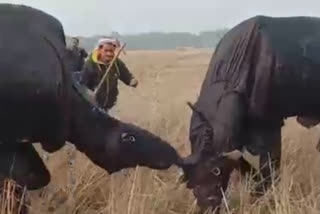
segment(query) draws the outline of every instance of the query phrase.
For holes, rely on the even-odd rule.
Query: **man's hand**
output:
[[[138,84],[138,81],[137,80],[133,78],[132,80],[131,80],[129,85],[132,87],[136,88]]]

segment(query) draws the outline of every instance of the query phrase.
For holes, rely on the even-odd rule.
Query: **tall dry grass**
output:
[[[134,169],[127,169],[113,175],[109,175],[103,170],[92,164],[84,155],[77,152],[74,158],[72,173],[67,173],[71,167],[67,165],[69,156],[65,147],[63,150],[51,155],[46,162],[52,175],[52,182],[42,190],[30,192],[32,201],[31,213],[38,214],[88,214],[195,214],[197,210],[195,199],[190,191],[186,189],[184,184],[177,183],[178,177],[178,169],[173,167],[165,171],[159,171],[138,167]],[[179,51],[155,52],[129,52],[125,60],[140,81],[139,89],[131,89],[121,84],[120,89],[120,98],[114,113],[123,120],[136,123],[143,127],[148,129],[170,141],[175,148],[184,156],[188,154],[190,150],[187,138],[190,114],[190,110],[184,105],[187,100],[194,101],[207,68],[211,53],[205,50],[177,50]],[[308,130],[298,125],[293,119],[288,119],[283,130],[283,156],[281,170],[281,179],[277,185],[272,187],[266,195],[254,201],[250,196],[252,185],[251,178],[242,178],[235,172],[228,190],[226,194],[223,213],[256,214],[318,214],[320,210],[319,171],[319,155],[316,151],[315,147],[320,134],[318,127]],[[68,175],[74,178],[75,183],[69,183]]]
[[[157,171],[139,167],[121,172],[110,176],[105,172],[95,166],[82,155],[78,154],[75,165],[76,181],[74,188],[67,189],[64,193],[51,191],[41,197],[43,204],[39,207],[34,206],[34,213],[52,213],[56,214],[65,213],[128,214],[164,214],[168,213],[177,214],[193,214],[197,212],[197,208],[191,192],[185,188],[184,184],[177,183],[178,177],[177,168],[173,167],[166,171]],[[315,150],[315,144],[318,134],[314,134],[319,130],[308,131],[299,128],[292,120],[289,125],[284,128],[285,137],[290,130],[294,129],[297,136],[295,139],[284,137],[283,156],[281,171],[281,180],[277,185],[272,187],[266,195],[255,201],[250,197],[252,182],[250,177],[246,178],[237,177],[237,173],[234,173],[234,179],[227,193],[224,213],[263,214],[301,214],[305,213],[312,214],[318,214],[320,210],[319,203],[320,198],[319,183],[319,156]],[[162,131],[167,132],[165,127]]]
[[[1,189],[0,202],[0,214],[25,214],[28,209],[28,204],[29,206],[27,199],[26,189],[17,185],[16,182],[10,179],[6,179],[3,181],[3,185]]]

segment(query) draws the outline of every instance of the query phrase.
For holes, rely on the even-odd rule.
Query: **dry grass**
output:
[[[5,179],[3,183],[3,186],[1,190],[2,193],[0,197],[0,213],[3,214],[24,214],[27,208],[28,204],[28,203],[26,199],[26,189],[16,185],[15,181],[14,181],[10,179]]]
[[[96,166],[80,153],[76,153],[73,174],[75,181],[74,185],[68,184],[68,162],[67,153],[65,149],[52,155],[46,162],[52,174],[52,181],[48,187],[43,190],[31,192],[32,204],[31,214],[41,214],[65,214],[82,214],[86,213],[93,214],[191,214],[196,213],[196,205],[191,192],[182,185],[177,185],[178,171],[175,166],[166,171],[156,171],[144,168],[127,169],[111,176]],[[211,54],[208,50],[181,49],[164,52],[150,51],[128,52],[124,59],[140,81],[139,89],[132,89],[121,84],[119,100],[114,113],[123,120],[136,123],[162,136],[173,144],[183,156],[189,154],[188,131],[190,112],[185,103],[189,100],[194,102],[206,71]],[[229,207],[224,213],[259,214],[266,214],[270,213],[279,214],[318,214],[320,209],[319,200],[319,155],[315,149],[316,143],[319,137],[319,131],[317,127],[308,131],[297,124],[290,118],[283,129],[283,156],[281,173],[282,179],[278,185],[274,187],[263,197],[253,202],[249,195],[250,189],[250,179],[240,179],[235,172],[232,185],[226,195],[226,203]]]

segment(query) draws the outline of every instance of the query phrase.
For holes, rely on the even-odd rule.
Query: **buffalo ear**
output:
[[[237,161],[238,160],[242,157],[242,152],[238,150],[235,150],[230,152],[224,153],[223,152],[222,156],[227,158],[233,160]]]

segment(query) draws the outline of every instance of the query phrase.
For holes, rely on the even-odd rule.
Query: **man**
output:
[[[71,66],[70,70],[73,72],[77,72],[82,70],[84,63],[85,58],[89,55],[88,54],[83,48],[79,47],[79,40],[77,37],[73,37],[72,40],[72,46],[68,51],[69,56],[71,64]]]
[[[110,38],[104,38],[98,41],[98,47],[94,49],[85,63],[80,79],[80,83],[84,85],[89,89],[94,90],[97,86],[101,80],[107,70],[110,63],[115,55],[115,51],[119,44],[117,40]],[[130,72],[122,60],[116,59],[112,67],[108,73],[106,79],[102,85],[101,89],[97,95],[97,101],[98,105],[106,110],[112,108],[115,104],[117,99],[118,93],[118,78],[122,81],[127,85],[135,88],[138,84],[138,82]]]

